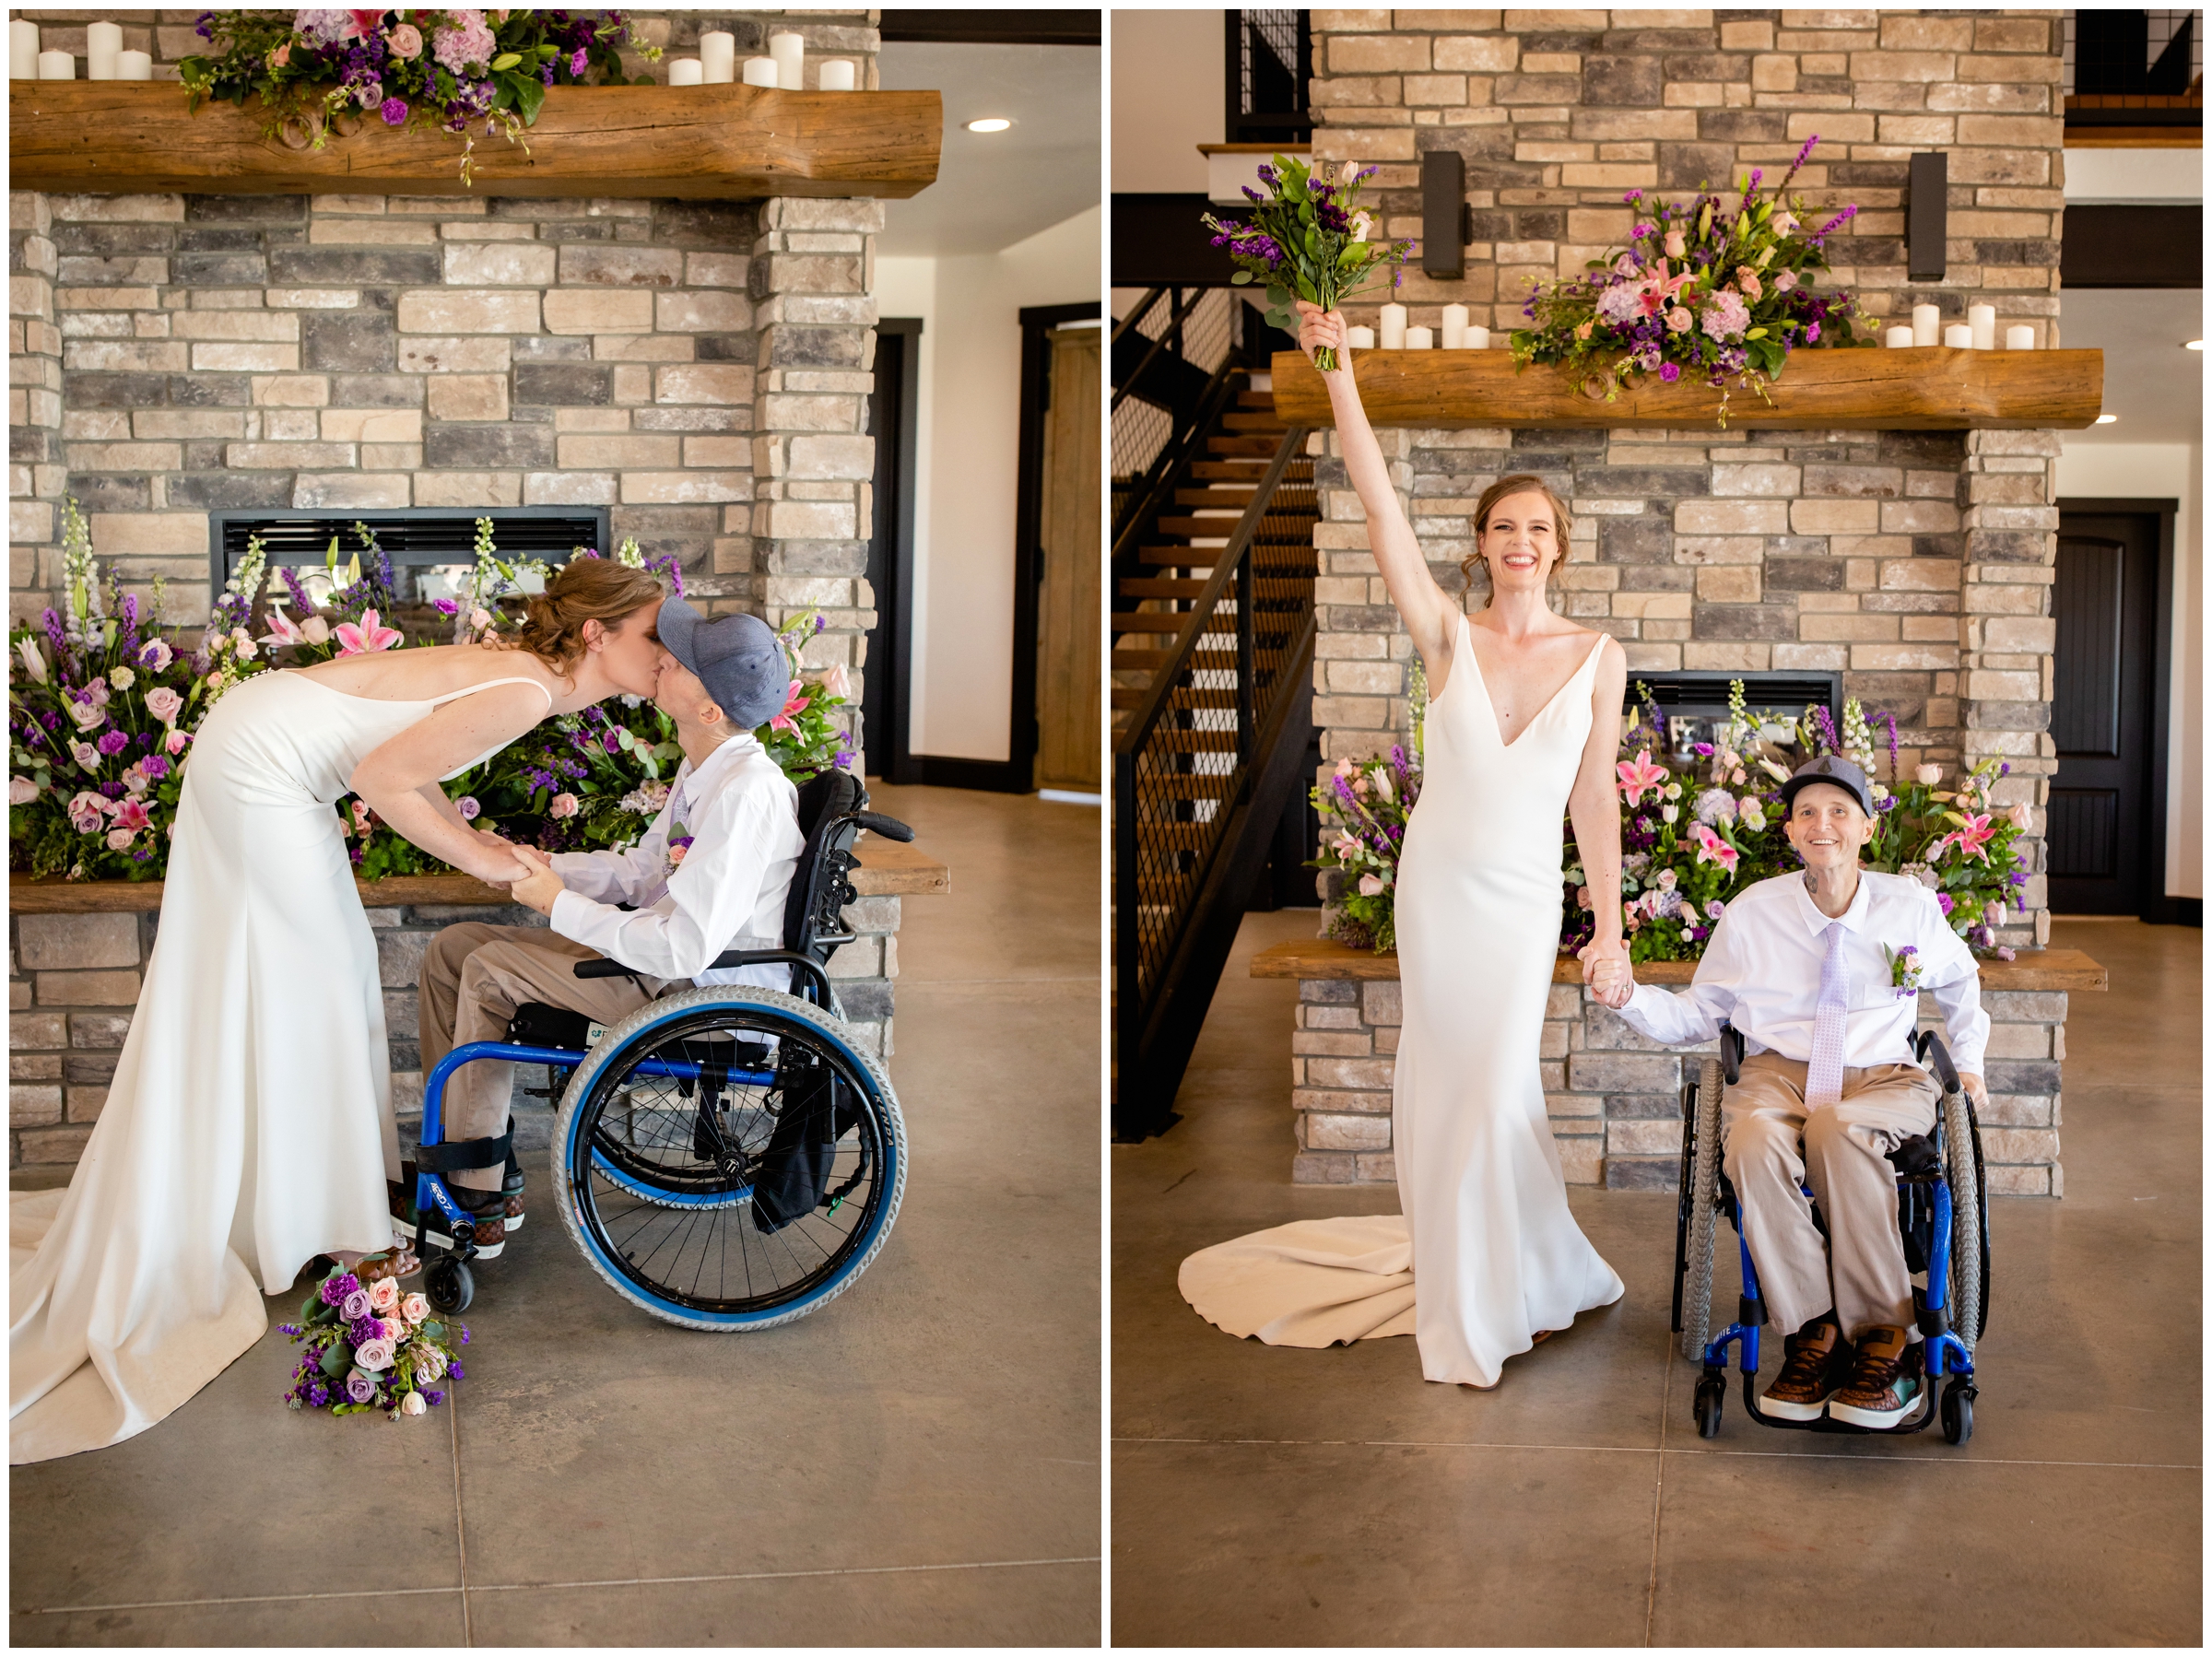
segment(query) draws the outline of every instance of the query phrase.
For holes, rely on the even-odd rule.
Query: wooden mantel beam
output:
[[[802,92],[732,84],[685,88],[552,88],[523,144],[477,137],[474,194],[537,197],[743,199],[784,196],[910,198],[936,179],[942,132],[942,100],[937,91]],[[47,192],[469,195],[459,176],[461,140],[440,131],[386,129],[371,116],[347,136],[331,135],[319,152],[265,138],[262,107],[211,103],[188,115],[183,89],[170,83],[11,81],[9,188]]]
[[[1771,406],[1751,392],[1731,388],[1727,411],[1731,428],[1761,429],[2068,429],[2092,426],[2101,407],[2102,356],[2100,350],[1997,351],[1925,347],[1797,351],[1771,390]],[[1358,351],[1354,367],[1364,406],[1373,425],[1424,428],[1608,428],[1693,429],[1714,425],[1721,393],[1687,378],[1671,385],[1647,375],[1609,403],[1578,394],[1554,368],[1533,366],[1518,373],[1509,351]],[[1287,352],[1272,358],[1276,412],[1288,426],[1328,427],[1335,422],[1324,381],[1301,352]]]

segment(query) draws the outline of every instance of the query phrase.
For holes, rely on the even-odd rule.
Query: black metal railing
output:
[[[1318,513],[1304,429],[1288,429],[1225,546],[1194,555],[1213,564],[1210,578],[1176,621],[1175,642],[1114,746],[1114,857],[1117,1048],[1116,1126],[1124,1137],[1142,1136],[1172,1120],[1171,1103],[1227,944],[1194,938],[1210,911],[1214,933],[1234,928],[1254,870],[1229,867],[1239,858],[1233,845],[1256,819],[1261,840],[1272,832],[1288,772],[1279,756],[1290,726],[1302,757],[1311,702],[1316,566],[1312,532]]]
[[[1112,391],[1110,406],[1112,533],[1116,541],[1174,484],[1171,473],[1184,457],[1194,435],[1225,405],[1240,359],[1237,303],[1231,289],[1218,288],[1154,288],[1114,327],[1110,345]]]

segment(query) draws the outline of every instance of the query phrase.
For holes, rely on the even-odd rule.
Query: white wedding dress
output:
[[[1540,1040],[1561,924],[1563,815],[1592,728],[1592,682],[1604,641],[1511,745],[1504,744],[1463,616],[1446,686],[1428,710],[1423,788],[1407,827],[1398,871],[1395,922],[1404,1013],[1394,1073],[1394,1152],[1402,1214],[1297,1222],[1206,1249],[1183,1262],[1178,1285],[1195,1310],[1229,1333],[1308,1347],[1414,1333],[1427,1380],[1492,1386],[1507,1357],[1530,1349],[1538,1332],[1564,1330],[1580,1312],[1618,1300],[1624,1286],[1575,1225],[1548,1121],[1539,1066]]]
[[[356,888],[335,805],[364,756],[469,688],[431,701],[383,701],[346,694],[300,672],[268,672],[229,691],[203,722],[186,763],[155,946],[106,1102],[67,1190],[16,1195],[11,1203],[11,1463],[42,1461],[116,1443],[163,1419],[257,1341],[267,1327],[262,1295],[288,1291],[302,1265],[322,1252],[384,1250],[394,1240],[385,1181],[399,1175],[377,948]],[[273,1408],[284,1376],[272,1369],[267,1396]]]

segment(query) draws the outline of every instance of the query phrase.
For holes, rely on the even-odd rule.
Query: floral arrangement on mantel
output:
[[[278,1325],[294,1345],[305,1346],[284,1397],[291,1409],[327,1409],[333,1416],[383,1410],[391,1419],[420,1416],[444,1401],[445,1390],[438,1384],[465,1379],[456,1349],[470,1340],[466,1327],[439,1321],[422,1294],[402,1292],[397,1278],[411,1259],[381,1252],[364,1257],[349,1268],[335,1265],[302,1305],[300,1322]]]
[[[353,525],[360,548],[341,567],[334,536],[323,571],[267,568],[265,546],[254,537],[194,646],[164,622],[159,577],[148,613],[111,568],[103,588],[83,518],[73,498],[65,501],[63,605],[9,636],[10,868],[25,875],[76,880],[162,878],[192,737],[208,711],[230,687],[261,672],[406,645],[394,569],[368,524]],[[550,853],[633,842],[663,805],[679,753],[672,721],[644,699],[627,696],[544,722],[512,746],[443,785],[465,818]],[[812,679],[802,677],[801,652],[825,623],[812,609],[789,621],[779,634],[793,667],[786,706],[756,734],[795,782],[852,763],[853,749],[832,712],[851,701],[851,683],[841,665]],[[517,601],[547,575],[544,563],[499,558],[489,519],[479,519],[476,563],[457,598],[438,599],[436,609],[453,617],[453,642],[482,640],[520,625]],[[336,804],[352,862],[362,878],[451,871],[387,828],[363,803],[349,796]],[[623,563],[657,571],[682,592],[675,554],[644,558],[632,539],[615,554]]]
[[[631,40],[625,14],[609,11],[302,9],[286,22],[281,13],[213,10],[201,15],[196,30],[217,52],[181,59],[178,68],[193,111],[208,99],[243,105],[249,96],[258,97],[267,116],[266,135],[296,148],[321,149],[332,131],[343,136],[373,121],[391,128],[432,126],[464,137],[460,176],[470,184],[476,121],[529,152],[521,132],[535,123],[547,91],[558,84],[652,84],[650,76],[625,79],[618,48],[627,45],[653,61],[660,50]]]
[[[1212,245],[1227,248],[1236,271],[1230,280],[1238,287],[1265,282],[1267,323],[1295,335],[1299,328],[1292,302],[1300,299],[1330,311],[1379,280],[1376,272],[1387,266],[1391,289],[1398,287],[1411,242],[1369,241],[1375,219],[1355,205],[1360,188],[1378,169],[1345,162],[1332,179],[1325,165],[1317,170],[1280,154],[1256,170],[1266,194],[1245,185],[1242,193],[1256,207],[1249,223],[1226,222],[1208,213],[1201,218],[1215,233]],[[1322,347],[1315,358],[1316,368],[1325,373],[1336,368],[1334,349]]]
[[[1887,725],[1888,782],[1874,782],[1877,814],[1861,867],[1914,877],[1934,890],[1955,932],[1979,953],[2010,960],[2016,953],[1995,937],[2009,911],[2025,911],[2026,847],[2018,842],[2032,818],[2025,804],[1999,811],[1990,798],[1994,782],[2010,770],[2007,760],[1988,758],[1946,790],[1942,767],[1925,763],[1900,780],[1896,719],[1878,712],[1870,723],[1856,699],[1846,700],[1840,727],[1821,707],[1794,719],[1745,710],[1741,680],[1732,684],[1730,716],[1712,744],[1698,744],[1684,763],[1670,757],[1664,718],[1641,685],[1639,716],[1624,734],[1616,775],[1622,808],[1624,930],[1633,962],[1700,958],[1726,904],[1749,885],[1801,866],[1783,830],[1779,787],[1800,764],[1821,754],[1841,754],[1873,778],[1883,774],[1871,725]],[[1341,760],[1335,776],[1313,791],[1314,804],[1332,821],[1315,866],[1338,872],[1341,891],[1330,900],[1328,936],[1381,953],[1394,947],[1394,902],[1398,852],[1420,781],[1420,733],[1417,723],[1410,746],[1365,761]],[[1572,956],[1594,934],[1594,917],[1570,819],[1567,823],[1560,954]]]
[[[1691,374],[1722,392],[1717,421],[1726,428],[1730,377],[1771,404],[1767,385],[1780,379],[1794,349],[1872,346],[1853,333],[1854,300],[1846,292],[1818,293],[1808,283],[1829,268],[1824,243],[1857,214],[1853,205],[1808,230],[1804,202],[1784,194],[1819,140],[1810,136],[1769,199],[1759,199],[1763,170],[1754,169],[1738,180],[1738,205],[1732,213],[1715,194],[1647,211],[1640,189],[1622,197],[1641,214],[1629,248],[1588,263],[1589,276],[1542,285],[1524,308],[1535,325],[1510,336],[1516,366],[1556,365],[1584,395],[1612,403],[1622,387],[1653,372],[1667,384]]]

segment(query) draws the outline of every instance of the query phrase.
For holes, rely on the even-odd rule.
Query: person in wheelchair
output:
[[[1724,1093],[1723,1167],[1737,1196],[1753,1265],[1784,1336],[1785,1363],[1759,1403],[1762,1412],[1794,1421],[1830,1417],[1873,1428],[1895,1426],[1914,1408],[1924,1379],[1911,1282],[1899,1228],[1896,1170],[1886,1157],[1909,1136],[1932,1131],[1941,1090],[1912,1059],[1918,998],[1895,962],[1907,947],[1916,952],[1917,986],[1934,993],[1961,1082],[1979,1107],[1987,1108],[1981,1069],[1990,1020],[1980,1005],[1976,963],[1927,887],[1910,877],[1862,870],[1857,859],[1873,826],[1876,801],[1864,771],[1845,759],[1827,755],[1801,766],[1782,787],[1786,834],[1806,869],[1751,885],[1724,910],[1688,992],[1678,996],[1637,984],[1626,964],[1604,963],[1593,986],[1601,1000],[1646,1038],[1672,1046],[1711,1043],[1726,1022],[1746,1040],[1739,1080]]]
[[[505,1040],[517,1007],[537,1002],[610,1027],[678,981],[788,987],[790,968],[774,964],[715,970],[709,965],[724,950],[781,948],[786,896],[806,845],[798,825],[796,788],[752,733],[782,709],[789,690],[784,654],[772,630],[759,617],[738,613],[709,620],[679,598],[666,600],[656,625],[665,655],[654,703],[674,721],[683,755],[666,803],[632,849],[553,855],[516,849],[532,874],[509,887],[515,899],[548,917],[550,929],[465,923],[441,930],[428,949],[419,976],[420,1037],[425,1075],[459,1045]],[[456,1070],[444,1092],[444,1137],[454,1142],[493,1138],[509,1120],[512,1065],[487,1058]],[[477,1255],[494,1258],[523,1215],[520,1174],[512,1160],[452,1171],[447,1186],[475,1216]],[[577,979],[576,962],[605,957],[633,970],[631,976]],[[412,1225],[412,1170],[394,1194],[394,1214]]]

